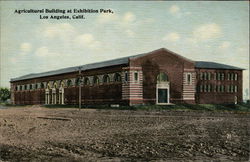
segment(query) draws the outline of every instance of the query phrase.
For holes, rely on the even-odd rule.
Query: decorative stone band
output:
[[[183,78],[183,93],[182,97],[184,101],[187,100],[195,100],[195,94],[196,88],[195,90],[196,80],[196,74],[194,70],[190,69],[184,69]]]
[[[129,100],[129,105],[131,105],[143,103],[143,77],[142,68],[140,67],[126,67],[124,68],[123,69],[123,73],[122,78],[123,82],[122,87],[122,99],[125,100]],[[125,74],[126,72],[128,76],[127,81],[125,81]]]

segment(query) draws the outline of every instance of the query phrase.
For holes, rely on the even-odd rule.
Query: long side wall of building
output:
[[[238,70],[233,70],[211,69],[198,69],[196,70],[197,74],[197,84],[196,103],[204,104],[209,103],[216,104],[237,103],[241,102],[243,101],[242,94],[242,71]]]

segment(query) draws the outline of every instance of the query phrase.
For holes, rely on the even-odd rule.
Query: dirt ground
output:
[[[93,109],[54,109],[42,108],[38,106],[29,107],[0,109],[0,161],[103,161],[107,162],[114,161],[192,161],[199,160],[208,161],[212,160],[229,161],[248,161],[250,152],[250,130],[249,132],[250,117],[250,113],[243,113],[239,114],[226,112],[202,112],[166,111],[101,110]]]

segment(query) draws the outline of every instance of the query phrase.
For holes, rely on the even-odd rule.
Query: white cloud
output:
[[[175,14],[179,12],[180,10],[180,9],[177,5],[172,5],[169,9],[169,11],[171,14]]]
[[[43,35],[47,38],[58,38],[65,39],[71,36],[76,32],[74,27],[68,23],[61,23],[57,24],[50,24],[45,27],[43,31]]]
[[[48,47],[44,46],[39,48],[35,51],[35,55],[39,57],[55,57],[59,56],[59,54],[52,52],[49,51]]]
[[[193,33],[193,37],[197,40],[207,40],[209,39],[218,37],[221,33],[221,29],[220,26],[214,23],[209,23],[211,24],[205,24],[200,26],[195,29],[194,29]]]
[[[23,54],[27,53],[31,51],[32,47],[30,43],[23,43],[20,45],[20,49],[22,53]]]
[[[126,12],[128,13],[125,13],[123,17],[123,21],[126,23],[131,23],[135,21],[136,20],[136,16],[131,12]]]
[[[229,47],[230,47],[231,43],[226,41],[222,43],[219,47],[221,49],[225,49]]]
[[[180,39],[180,35],[177,33],[175,32],[171,32],[173,33],[169,33],[164,37],[163,38],[164,41],[175,42],[179,40]]]
[[[83,34],[76,37],[75,39],[75,43],[79,46],[81,47],[82,46],[92,48],[98,48],[101,44],[100,42],[96,40],[92,34],[86,33],[88,34]]]

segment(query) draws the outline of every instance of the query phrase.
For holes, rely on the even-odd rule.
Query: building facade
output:
[[[193,61],[183,57],[169,50],[163,48],[151,52],[102,62],[73,67],[66,68],[48,72],[31,74],[11,79],[11,100],[13,104],[78,104],[80,100],[83,105],[105,104],[134,105],[141,104],[158,104],[160,105],[182,103],[201,104],[211,103],[216,104],[235,103],[242,102],[242,73],[243,69],[228,65],[211,62]]]

